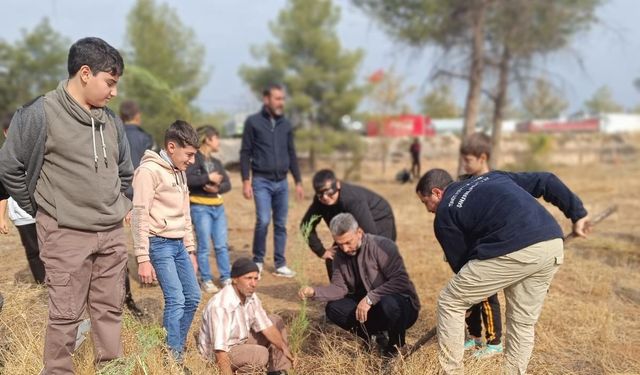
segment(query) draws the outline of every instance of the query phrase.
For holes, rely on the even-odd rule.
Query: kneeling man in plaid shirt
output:
[[[258,266],[248,258],[240,258],[233,263],[231,273],[232,282],[211,298],[203,312],[202,326],[199,333],[199,351],[206,359],[215,360],[222,374],[231,374],[236,371],[240,373],[250,373],[266,367],[269,374],[283,374],[292,366],[293,358],[288,347],[286,329],[281,318],[276,315],[267,315],[255,291],[258,282],[259,272]]]

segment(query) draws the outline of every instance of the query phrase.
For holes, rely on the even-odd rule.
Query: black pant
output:
[[[482,322],[484,322],[485,328],[485,335],[487,343],[491,345],[496,345],[500,343],[502,331],[500,305],[497,294],[496,293],[483,301],[473,306],[469,309],[470,315],[466,318],[466,322],[468,329],[470,335],[476,337],[482,337]]]
[[[366,323],[362,324],[356,320],[355,312],[358,304],[361,299],[351,295],[339,300],[328,302],[325,310],[328,319],[343,329],[353,332],[368,342],[372,334],[384,331],[388,331],[389,337],[388,349],[392,349],[394,346],[401,347],[405,345],[405,336],[406,330],[414,324],[418,316],[418,311],[413,307],[409,298],[396,294],[383,296],[378,303],[369,310]]]
[[[412,159],[411,172],[414,178],[419,178],[420,176],[421,165],[420,162],[420,157],[415,155],[412,155]]]
[[[34,222],[33,224],[21,225],[16,227],[18,231],[23,246],[25,250],[30,270],[36,282],[40,284],[44,283],[45,277],[45,268],[39,256],[39,249],[37,237],[36,226]]]

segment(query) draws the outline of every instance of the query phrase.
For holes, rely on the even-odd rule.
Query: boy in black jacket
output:
[[[469,337],[465,342],[465,350],[478,348],[474,353],[474,357],[481,359],[502,353],[503,347],[501,340],[502,332],[502,323],[500,305],[497,293],[478,303],[472,306],[467,313],[466,321]],[[490,137],[484,133],[478,132],[467,137],[461,145],[460,149],[463,165],[466,175],[461,177],[464,179],[483,175],[490,172],[489,162],[492,146]],[[482,323],[484,323],[485,329],[486,346],[483,347],[482,334]]]
[[[210,154],[218,151],[219,145],[219,133],[214,127],[207,125],[197,129],[200,136],[200,147],[195,159],[195,163],[187,169],[187,181],[190,192],[190,204],[191,218],[196,232],[197,242],[197,259],[201,285],[203,290],[208,293],[216,293],[218,289],[213,282],[213,278],[209,262],[209,242],[213,241],[217,265],[220,276],[219,282],[223,287],[231,282],[230,265],[227,240],[227,222],[222,195],[231,189],[231,184],[228,176],[221,162]]]
[[[506,326],[505,374],[525,374],[533,348],[535,324],[539,317],[546,294],[555,273],[563,261],[563,233],[555,219],[535,198],[542,197],[559,208],[573,223],[573,232],[579,236],[585,236],[589,229],[587,212],[579,198],[551,173],[510,173],[495,171],[455,183],[449,174],[441,169],[432,169],[418,181],[416,193],[429,212],[435,213],[434,228],[436,236],[452,269],[456,273],[441,292],[437,304],[437,327],[441,366],[445,374],[458,374],[463,372],[464,336],[464,313],[472,306],[503,289],[507,305]]]

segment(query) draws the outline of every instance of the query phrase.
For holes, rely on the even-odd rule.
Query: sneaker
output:
[[[464,346],[465,351],[468,350],[481,348],[483,346],[483,342],[482,339],[478,338],[469,338],[469,339],[465,341]]]
[[[135,317],[141,317],[145,315],[144,311],[138,307],[134,300],[133,299],[129,294],[125,299],[125,303],[127,307],[131,314]]]
[[[217,293],[219,290],[211,280],[208,280],[202,284],[202,288],[204,291],[205,292],[210,294]]]
[[[263,263],[261,262],[255,262],[256,266],[257,264],[259,274],[258,277],[259,281],[261,278],[261,277],[263,269]]]
[[[275,275],[281,277],[291,278],[295,277],[296,273],[296,272],[290,269],[286,266],[282,266],[282,267],[277,268],[275,272]]]
[[[90,331],[91,325],[90,319],[84,319],[79,325],[77,331],[75,343],[74,351],[78,349],[83,343],[86,339],[87,333]]]
[[[229,279],[225,279],[221,281],[221,283],[222,287],[226,287],[228,285],[232,284],[232,282],[231,278],[227,278]]]
[[[485,359],[491,357],[495,355],[502,354],[503,350],[503,346],[500,342],[500,344],[494,345],[487,344],[486,347],[480,349],[476,351],[473,355],[476,359]]]

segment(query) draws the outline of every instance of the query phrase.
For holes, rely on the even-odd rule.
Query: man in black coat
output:
[[[395,221],[391,206],[383,197],[363,187],[342,182],[338,180],[332,170],[326,169],[317,172],[313,178],[313,186],[316,193],[311,204],[301,222],[301,230],[308,231],[307,240],[309,246],[316,255],[325,260],[328,275],[331,280],[332,272],[332,262],[336,249],[334,245],[325,247],[317,235],[316,228],[320,216],[328,226],[332,218],[341,213],[349,213],[353,215],[364,233],[379,235],[395,241],[396,237]]]

